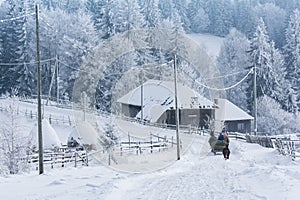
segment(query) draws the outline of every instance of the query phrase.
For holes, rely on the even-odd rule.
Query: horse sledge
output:
[[[211,149],[211,153],[212,151],[215,155],[219,152],[223,153],[223,150],[226,146],[227,144],[228,143],[223,140],[218,140],[212,133],[211,137],[210,137],[208,142],[209,142]]]

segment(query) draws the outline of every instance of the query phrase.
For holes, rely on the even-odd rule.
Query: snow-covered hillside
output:
[[[41,200],[48,199],[62,199],[60,200],[73,199],[151,199],[155,200],[164,199],[285,199],[294,200],[298,199],[300,183],[300,161],[292,161],[288,158],[281,156],[273,149],[267,149],[254,144],[249,144],[244,142],[232,140],[230,146],[232,154],[230,160],[224,160],[221,155],[214,155],[210,153],[208,147],[198,145],[208,138],[204,136],[197,136],[193,144],[187,153],[182,156],[181,160],[166,168],[149,173],[122,173],[97,164],[87,167],[47,170],[44,175],[38,175],[37,171],[29,174],[17,175],[0,178],[0,199],[37,199]]]
[[[215,59],[219,54],[221,46],[223,43],[224,38],[215,36],[208,34],[189,34],[186,36],[190,38],[193,40],[199,45],[203,46],[206,50],[208,55]]]

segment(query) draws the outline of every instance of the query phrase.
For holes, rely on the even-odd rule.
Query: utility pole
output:
[[[257,86],[256,79],[257,74],[256,71],[256,64],[254,64],[254,88],[253,88],[254,93],[253,97],[254,95],[254,135],[257,135],[257,88],[256,84]]]
[[[144,112],[143,114],[144,99],[144,96],[143,91],[144,93],[143,89],[144,91],[143,86],[143,80],[144,82],[143,77],[143,70],[142,68],[140,74],[141,88],[141,123],[143,123],[144,115],[143,117]]]
[[[86,116],[87,102],[87,95],[84,91],[82,94],[83,102],[83,121],[86,121]]]
[[[41,174],[44,172],[43,161],[43,147],[42,128],[42,123],[41,104],[41,83],[40,56],[39,36],[39,6],[36,4],[35,8],[36,12],[36,35],[37,53],[37,64],[38,86],[38,109],[38,141],[39,159],[39,174]]]
[[[57,91],[56,97],[57,101],[56,99],[57,103],[58,106],[59,102],[59,58],[56,54],[56,70],[55,68],[56,72],[56,93]]]
[[[55,61],[55,65],[53,69],[51,80],[49,89],[48,93],[47,102],[46,100],[46,105],[48,105],[51,95],[52,87],[53,85],[56,72],[56,67],[57,61]],[[50,68],[51,70],[51,66],[50,64]]]
[[[177,94],[177,75],[176,58],[176,54],[174,54],[174,78],[175,94],[175,118],[176,130],[176,134],[177,150],[177,160],[180,160],[180,147],[179,130],[179,114]]]

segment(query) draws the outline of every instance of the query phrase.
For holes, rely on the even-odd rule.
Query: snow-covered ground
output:
[[[180,160],[165,168],[148,173],[125,173],[113,170],[98,164],[95,161],[90,167],[47,169],[44,175],[38,175],[37,171],[28,174],[0,177],[0,199],[4,199],[8,200],[13,199],[60,199],[64,200],[69,199],[150,199],[156,200],[161,199],[289,199],[287,200],[299,199],[300,177],[300,163],[279,155],[274,149],[267,149],[255,144],[250,144],[232,139],[230,146],[232,154],[230,160],[224,160],[221,155],[214,155],[209,152],[209,148],[205,145],[200,145],[208,138],[205,136],[197,136],[193,144]]]

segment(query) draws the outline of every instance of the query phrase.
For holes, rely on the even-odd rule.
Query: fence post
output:
[[[152,138],[152,134],[150,134],[150,153],[153,153],[153,149]]]
[[[50,125],[52,123],[51,119],[52,121],[51,117],[51,113],[49,116],[49,121]]]
[[[130,134],[128,133],[129,146],[129,149],[131,145],[130,142]]]
[[[87,150],[85,150],[86,160],[86,164],[88,167],[88,157]]]
[[[75,150],[75,169],[77,166],[77,152]]]
[[[51,167],[53,170],[54,164],[54,159],[55,159],[52,152],[51,151],[50,157],[51,155]]]
[[[68,117],[69,125],[72,126],[71,120],[69,114]]]
[[[62,167],[66,166],[64,165],[64,161],[65,153],[63,151],[62,158]]]

